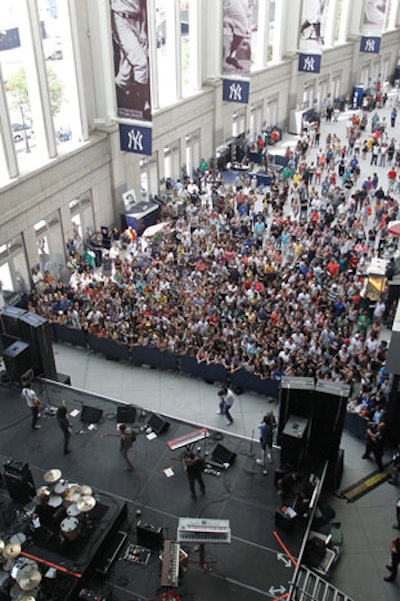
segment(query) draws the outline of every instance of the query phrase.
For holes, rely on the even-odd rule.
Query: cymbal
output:
[[[10,543],[6,545],[5,545],[4,549],[2,552],[2,557],[5,559],[13,559],[19,556],[20,552],[21,552],[21,548],[20,544],[16,543]]]
[[[81,496],[92,496],[92,489],[90,486],[86,485],[81,485],[79,488],[79,492]]]
[[[50,496],[51,492],[47,485],[43,485],[45,486],[40,486],[40,487],[36,489],[36,493],[37,497],[48,496]]]
[[[77,484],[72,484],[68,489],[65,494],[66,501],[67,500],[73,502],[75,502],[75,496],[77,493],[80,498],[80,486]]]
[[[44,475],[44,481],[51,484],[56,482],[61,479],[62,474],[61,470],[57,469],[49,469]]]
[[[42,579],[42,574],[36,569],[30,566],[26,566],[21,570],[17,576],[17,582],[20,588],[24,591],[28,591],[32,590],[37,587],[40,583]]]
[[[16,598],[16,601],[36,601],[36,598],[32,595],[28,593],[22,592],[24,593],[20,593]]]
[[[79,500],[77,502],[77,506],[79,510],[80,511],[84,513],[92,510],[96,504],[96,500],[91,496],[84,496]]]
[[[5,545],[4,541],[0,539],[0,553],[2,553],[4,549]]]

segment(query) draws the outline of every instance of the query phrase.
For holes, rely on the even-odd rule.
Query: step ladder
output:
[[[331,584],[322,578],[315,572],[303,566],[301,566],[298,571],[295,585],[293,585],[292,593],[290,597],[291,601],[353,601],[350,597],[336,588]]]

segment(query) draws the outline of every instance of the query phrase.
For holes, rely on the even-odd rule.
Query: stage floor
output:
[[[275,511],[281,504],[274,482],[274,466],[267,466],[268,475],[255,462],[259,449],[257,442],[209,429],[206,445],[199,443],[210,457],[217,444],[236,456],[233,465],[219,475],[205,474],[206,494],[195,501],[191,499],[188,483],[180,458],[182,450],[171,451],[166,442],[195,430],[199,427],[168,418],[169,428],[150,441],[146,433],[139,435],[130,453],[134,468],[133,473],[127,472],[118,448],[118,438],[102,436],[117,432],[117,404],[70,388],[42,387],[40,383],[34,383],[45,404],[59,406],[64,400],[69,412],[76,410],[80,414],[70,418],[73,424],[72,453],[63,456],[62,436],[54,416],[43,414],[40,420],[41,429],[33,432],[30,427],[30,414],[17,389],[11,385],[0,384],[0,401],[2,408],[0,416],[0,457],[3,463],[9,458],[29,463],[36,487],[43,485],[43,473],[52,468],[62,469],[62,477],[72,482],[90,485],[100,495],[108,495],[128,505],[128,517],[120,529],[128,534],[126,540],[106,577],[100,577],[91,570],[89,579],[81,584],[112,601],[128,601],[155,597],[160,591],[161,562],[158,551],[153,550],[146,564],[138,564],[125,557],[127,548],[137,544],[137,522],[153,526],[156,531],[161,528],[165,539],[175,540],[179,517],[211,518],[229,520],[232,536],[230,544],[205,544],[206,566],[200,565],[198,544],[182,544],[188,556],[178,591],[182,599],[206,599],[224,601],[253,601],[278,598],[287,593],[306,524],[301,520],[292,533],[280,531],[275,524]],[[93,407],[103,412],[100,421],[92,427],[82,424],[80,417],[83,407]],[[146,426],[151,415],[138,409],[135,425]]]

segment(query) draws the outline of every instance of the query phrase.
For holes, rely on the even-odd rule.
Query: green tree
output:
[[[10,109],[17,109],[22,105],[27,115],[31,117],[31,108],[25,70],[22,66],[21,68],[7,79],[6,88],[10,94],[12,99],[10,105]],[[54,117],[60,112],[64,98],[64,84],[60,80],[55,72],[50,65],[46,63],[47,75],[49,89],[51,108]]]

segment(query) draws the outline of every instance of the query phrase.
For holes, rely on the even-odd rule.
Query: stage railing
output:
[[[218,382],[240,389],[256,392],[269,397],[278,398],[279,382],[271,379],[262,379],[243,368],[233,373],[229,372],[222,364],[214,363],[198,362],[195,356],[181,355],[177,356],[167,351],[162,351],[154,347],[132,346],[109,339],[86,333],[79,329],[72,328],[59,324],[52,324],[55,342],[65,342],[77,346],[85,347],[110,359],[127,362],[136,366],[147,365],[151,367],[163,370],[179,371],[193,377],[197,377],[211,383]]]

